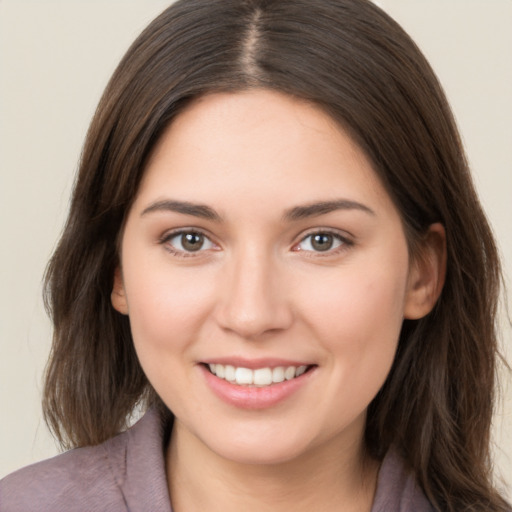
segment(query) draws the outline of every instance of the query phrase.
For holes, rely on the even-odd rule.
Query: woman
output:
[[[45,391],[45,409],[48,422],[64,446],[81,448],[12,475],[0,484],[1,509],[170,510],[281,510],[507,510],[507,505],[492,487],[488,462],[496,351],[494,324],[500,269],[492,236],[473,189],[453,118],[434,73],[407,35],[379,9],[367,1],[190,1],[176,2],[146,29],[124,57],[106,90],[89,131],[66,228],[47,274],[48,297],[56,331]],[[135,427],[118,436],[136,405],[151,409]]]

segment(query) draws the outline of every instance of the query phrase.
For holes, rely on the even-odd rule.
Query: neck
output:
[[[293,510],[297,512],[316,510],[339,512],[341,505],[346,512],[369,512],[373,503],[378,471],[378,463],[366,456],[361,436],[359,442],[347,444],[339,439],[315,448],[293,460],[270,464],[246,464],[228,460],[211,451],[198,439],[176,421],[167,452],[167,470],[170,494],[174,512],[227,512],[243,510],[249,512],[276,512]]]

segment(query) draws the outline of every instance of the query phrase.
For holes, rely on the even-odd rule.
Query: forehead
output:
[[[347,133],[329,116],[317,106],[278,92],[258,89],[239,93],[217,93],[204,96],[195,101],[172,122],[157,144],[147,165],[138,196],[154,199],[161,194],[170,193],[177,199],[221,203],[227,198],[242,197],[247,204],[253,199],[274,206],[283,202],[306,203],[315,200],[337,199],[349,195],[348,199],[359,201],[379,201],[387,204],[390,200],[366,155]]]

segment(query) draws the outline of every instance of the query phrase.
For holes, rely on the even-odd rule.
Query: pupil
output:
[[[312,245],[315,250],[322,251],[327,251],[332,247],[333,243],[333,239],[332,235],[326,234],[318,234],[313,236],[312,241]]]
[[[198,233],[187,233],[182,236],[182,245],[185,250],[190,251],[198,251],[202,247],[204,240],[204,236]]]

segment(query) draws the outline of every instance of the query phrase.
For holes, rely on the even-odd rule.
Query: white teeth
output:
[[[297,377],[301,375],[306,372],[307,366],[301,366],[297,368],[295,373],[295,377]]]
[[[284,376],[286,380],[290,380],[294,378],[295,376],[296,367],[290,366],[288,367],[287,367],[284,373]]]
[[[235,380],[237,384],[242,385],[249,385],[253,384],[253,371],[249,369],[241,367],[237,367],[235,371]],[[221,377],[223,376],[219,376],[218,370],[218,366],[223,366],[221,365],[217,365],[217,376]]]
[[[230,365],[226,365],[225,368],[225,377],[224,375],[225,380],[232,382],[234,382],[236,377],[235,367]]]
[[[284,368],[282,367],[277,367],[272,370],[272,381],[275,383],[279,383],[284,381],[285,379],[284,372]]]
[[[252,385],[260,387],[268,386],[298,377],[306,372],[307,366],[303,365],[298,367],[293,366],[272,368],[268,367],[260,368],[254,370],[242,367],[235,367],[231,365],[213,364],[209,364],[208,367],[213,374],[220,378],[239,385]]]
[[[262,368],[260,369],[254,370],[254,379],[253,383],[257,386],[269,386],[272,382],[272,370],[269,368]]]
[[[225,376],[225,368],[223,365],[217,364],[216,367],[216,375],[220,378],[224,378]]]

